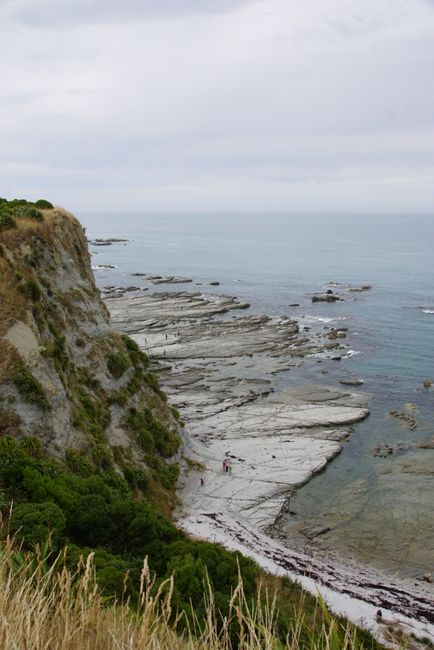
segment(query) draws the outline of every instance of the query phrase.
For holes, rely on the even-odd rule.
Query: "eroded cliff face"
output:
[[[50,454],[67,459],[71,463],[85,460],[97,467],[112,466],[130,469],[148,466],[150,461],[159,469],[163,458],[174,454],[179,446],[177,413],[167,405],[165,396],[148,368],[148,359],[129,338],[115,333],[110,325],[108,312],[100,297],[93,278],[84,230],[72,215],[60,209],[43,210],[43,221],[21,218],[15,226],[0,232],[0,435],[36,436]]]

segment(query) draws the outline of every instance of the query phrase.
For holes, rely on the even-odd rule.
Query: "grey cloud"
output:
[[[35,27],[54,28],[76,27],[82,25],[112,23],[127,21],[143,20],[151,18],[164,18],[181,16],[228,13],[251,3],[255,0],[89,0],[6,0],[0,8],[0,15],[3,19]]]
[[[338,24],[324,11],[324,0],[268,0],[263,4],[244,3],[244,11],[216,17],[211,12],[191,19],[188,13],[200,6],[202,11],[229,10],[242,6],[243,2],[150,2],[104,3],[113,24],[101,24],[104,4],[99,0],[88,3],[47,0],[14,0],[0,9],[0,14],[18,17],[28,10],[29,25],[11,26],[0,44],[0,76],[9,78],[0,91],[0,140],[3,148],[0,164],[0,195],[46,196],[73,209],[114,208],[123,196],[127,209],[140,209],[145,205],[154,209],[205,209],[209,202],[217,209],[232,208],[320,208],[321,197],[337,206],[353,204],[375,207],[410,205],[427,210],[434,204],[433,164],[434,136],[434,90],[430,82],[434,65],[431,13],[424,14],[424,0],[413,0],[402,24],[396,27],[390,0],[377,0],[375,7],[364,0],[328,0],[327,7],[343,7]],[[36,19],[41,27],[55,7],[60,7],[50,30],[42,35],[31,27]],[[164,16],[183,15],[185,20],[139,20],[143,17]],[[55,25],[73,25],[77,28],[66,35]],[[395,0],[403,8],[405,0]]]

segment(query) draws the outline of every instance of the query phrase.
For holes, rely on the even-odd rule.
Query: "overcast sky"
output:
[[[434,0],[85,0],[0,0],[0,196],[45,197],[74,211],[111,210],[211,211],[222,210],[273,211],[434,212]]]

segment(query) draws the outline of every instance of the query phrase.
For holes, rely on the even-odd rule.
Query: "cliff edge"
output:
[[[2,200],[2,206],[9,210],[0,222],[0,435],[11,435],[19,439],[25,436],[35,436],[49,454],[66,460],[70,465],[86,463],[98,468],[112,467],[125,473],[141,470],[158,473],[160,482],[171,488],[176,481],[177,465],[166,465],[163,459],[174,455],[179,447],[177,412],[169,407],[156,379],[148,369],[149,359],[129,337],[116,334],[110,325],[109,315],[94,282],[84,229],[72,215],[60,208],[30,209]]]

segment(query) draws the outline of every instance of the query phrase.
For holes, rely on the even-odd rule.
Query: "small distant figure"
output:
[[[232,470],[232,464],[230,463],[228,463],[227,468],[227,470],[231,476]]]
[[[167,340],[168,338],[167,332],[165,335],[165,339]]]
[[[378,609],[376,614],[376,618],[377,622],[382,622],[383,615],[382,614],[382,610],[380,609]]]
[[[163,351],[163,355],[165,358],[166,354],[166,350]]]
[[[223,471],[226,472],[227,470],[227,461],[228,460],[224,459],[222,465]]]
[[[200,479],[200,487],[203,487],[204,485],[204,479],[202,476]]]

